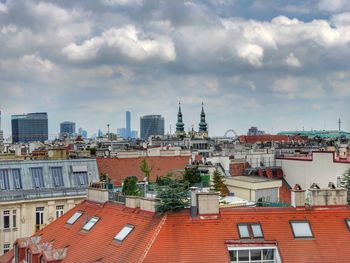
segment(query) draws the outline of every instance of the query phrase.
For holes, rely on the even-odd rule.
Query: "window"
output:
[[[72,217],[71,215],[70,219],[65,223],[70,224],[74,224],[75,222],[76,221],[80,218],[83,213],[82,211],[78,211],[76,212],[75,213]]]
[[[16,214],[16,210],[13,210],[12,213],[12,217],[13,221],[12,219],[12,224],[13,228],[16,228],[17,226]]]
[[[22,189],[22,185],[21,176],[20,169],[12,169],[12,174],[14,186],[15,189]]]
[[[99,219],[99,217],[92,217],[83,227],[82,229],[86,231],[88,231],[96,224]]]
[[[274,247],[236,247],[234,248],[229,248],[229,252],[231,263],[254,263],[271,263],[280,262],[279,257],[277,255],[276,248]]]
[[[313,236],[313,234],[310,225],[308,221],[291,221],[290,223],[292,228],[293,234],[295,238],[312,238]]]
[[[10,249],[10,244],[4,244],[3,248],[3,252],[4,254],[8,252]]]
[[[37,207],[36,210],[36,225],[40,225],[44,224],[44,207]]]
[[[30,250],[27,250],[25,256],[26,262],[31,263],[32,261],[32,256],[30,252],[28,251]]]
[[[238,227],[240,239],[255,238],[263,238],[263,234],[261,226],[259,223],[241,223],[243,224],[238,224]]]
[[[5,229],[9,229],[10,227],[10,212],[9,210],[5,210],[4,212],[3,210],[3,228]]]
[[[51,167],[51,172],[54,186],[56,187],[60,187],[64,186],[62,174],[62,167]]]
[[[19,261],[19,246],[17,243],[14,247],[14,255],[15,263],[18,263]]]
[[[82,186],[83,185],[88,185],[88,178],[86,170],[85,172],[73,172],[74,177],[75,179],[76,185]]]
[[[62,216],[64,212],[64,206],[63,205],[60,205],[56,206],[56,218],[58,218]]]
[[[350,219],[345,219],[345,221],[347,225],[349,232],[350,230]]]
[[[119,241],[123,241],[131,232],[134,228],[135,226],[127,224],[127,225],[124,226],[120,231],[114,238],[115,240]]]
[[[9,181],[8,170],[0,170],[0,189],[3,190],[9,190],[10,188]]]
[[[36,188],[43,188],[44,186],[43,172],[42,168],[30,168],[31,172],[33,187]]]

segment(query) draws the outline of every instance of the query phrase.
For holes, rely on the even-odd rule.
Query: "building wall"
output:
[[[9,244],[11,249],[13,244],[16,239],[30,236],[34,234],[36,230],[44,227],[55,220],[57,217],[56,213],[57,209],[57,206],[63,206],[63,212],[66,212],[85,199],[85,196],[72,196],[68,197],[49,198],[44,200],[24,200],[12,202],[2,202],[0,208],[0,257],[3,253],[5,245]],[[43,207],[43,225],[36,225],[36,209]],[[4,230],[4,211],[9,211],[10,215],[10,228]],[[16,227],[13,227],[13,220],[14,210],[16,215]]]
[[[159,115],[148,115],[140,118],[140,135],[141,139],[148,139],[150,136],[155,135],[164,135],[164,118]]]
[[[317,183],[319,187],[324,188],[328,187],[328,183],[332,182],[337,186],[337,178],[342,175],[343,175],[346,170],[350,168],[350,162],[340,162],[334,161],[333,157],[333,153],[327,152],[314,152],[312,160],[291,158],[290,159],[284,158],[279,158],[278,161],[280,165],[281,165],[285,175],[285,178],[289,185],[293,187],[295,184],[299,184],[303,189],[309,188],[313,183]]]

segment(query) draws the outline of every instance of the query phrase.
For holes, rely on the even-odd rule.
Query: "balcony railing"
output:
[[[82,195],[82,196],[87,194],[87,188],[85,187],[75,187],[71,188],[57,188],[41,189],[19,190],[4,191],[0,191],[0,202],[11,201],[24,200],[28,200],[44,198],[57,197],[71,196]]]

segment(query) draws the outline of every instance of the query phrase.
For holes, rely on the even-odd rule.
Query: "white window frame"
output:
[[[130,233],[134,230],[135,226],[130,224],[126,224],[118,233],[114,238],[114,240],[121,242],[127,238]]]
[[[75,223],[83,214],[83,211],[78,211],[76,212],[68,219],[66,223],[71,225]]]
[[[276,246],[270,246],[272,245],[268,246],[249,246],[245,247],[233,246],[228,246],[228,251],[238,251],[238,255],[239,253],[239,251],[249,251],[249,260],[245,261],[239,261],[238,256],[236,261],[229,261],[232,263],[257,263],[282,263],[278,250]],[[263,253],[262,251],[265,250],[274,250],[274,259],[272,260],[267,260],[269,259],[264,260],[261,256],[261,260],[251,260],[251,251],[254,250],[261,250],[261,251],[261,255]]]
[[[37,220],[36,222],[36,225],[42,225],[44,224],[44,212],[45,208],[43,207],[36,207],[35,221],[37,218],[37,215],[39,215],[39,224],[37,224]]]
[[[64,205],[57,205],[56,208],[56,219],[60,217],[64,214]]]
[[[3,252],[4,254],[8,252],[10,249],[10,244],[8,243],[6,244],[4,244],[3,247]]]
[[[4,231],[6,229],[10,229],[11,224],[10,220],[11,222],[10,218],[11,220],[10,214],[10,210],[4,210],[3,213],[3,227]],[[8,218],[8,225],[6,228],[5,225],[5,217]]]

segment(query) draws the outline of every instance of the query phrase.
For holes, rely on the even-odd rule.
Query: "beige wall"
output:
[[[35,233],[36,225],[36,207],[44,207],[44,223],[41,228],[48,224],[56,219],[56,206],[64,206],[64,213],[66,212],[85,199],[85,196],[71,196],[66,198],[55,198],[36,200],[17,201],[11,202],[4,202],[0,203],[0,255],[3,255],[3,250],[4,244],[10,244],[11,249],[14,241],[18,238],[27,237],[32,235]],[[4,211],[8,210],[10,211],[10,229],[3,229],[4,225]],[[13,213],[14,209],[16,212],[16,228],[13,228]]]

